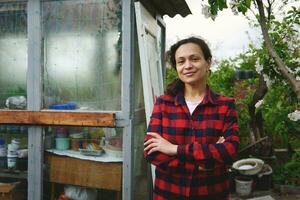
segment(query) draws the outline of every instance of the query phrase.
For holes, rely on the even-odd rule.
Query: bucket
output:
[[[246,197],[250,195],[252,191],[252,187],[253,181],[251,178],[245,177],[237,177],[235,178],[236,192],[239,197]]]
[[[256,185],[257,189],[262,190],[268,190],[272,188],[272,173],[273,171],[270,165],[266,164],[265,164],[262,169],[260,173],[258,175],[257,183]]]

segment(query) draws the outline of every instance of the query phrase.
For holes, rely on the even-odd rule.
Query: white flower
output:
[[[233,0],[229,2],[230,7],[232,11],[234,14],[234,15],[238,15],[239,11],[238,13],[238,7],[239,3],[240,2],[236,1]]]
[[[259,108],[263,103],[263,99],[259,100],[255,105],[255,108]]]
[[[288,114],[288,118],[293,121],[297,121],[300,120],[300,111],[299,110],[295,110],[294,112]]]
[[[293,74],[294,73],[293,70],[288,67],[286,67],[289,73]]]
[[[260,64],[259,59],[257,59],[255,64],[255,68],[258,74],[261,74],[263,69],[263,66]]]
[[[205,17],[206,18],[210,18],[211,14],[209,8],[209,6],[207,5],[203,5],[202,8],[202,13]]]
[[[202,13],[205,17],[206,18],[212,18],[213,20],[218,16],[216,15],[212,15],[210,11],[210,7],[207,5],[202,5]]]
[[[296,76],[296,80],[299,81],[300,81],[300,76]]]
[[[239,13],[237,7],[232,7],[231,9],[234,15],[238,15]]]
[[[274,84],[274,81],[270,79],[268,75],[264,74],[263,75],[264,80],[266,83],[267,87],[270,87],[273,82]]]

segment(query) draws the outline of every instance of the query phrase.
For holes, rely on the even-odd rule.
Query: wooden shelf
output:
[[[51,126],[55,125],[64,126],[81,126],[104,127],[115,127],[116,124],[115,113],[109,112],[72,112],[60,111],[62,112],[54,111],[35,111],[13,110],[0,110],[0,124],[9,124],[32,125],[47,125]]]
[[[15,170],[14,171],[6,169],[0,169],[0,178],[8,178],[23,179],[27,179],[28,176],[27,171],[23,171]]]

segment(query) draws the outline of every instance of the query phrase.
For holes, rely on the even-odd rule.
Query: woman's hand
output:
[[[167,155],[172,156],[177,154],[177,146],[179,145],[175,145],[171,143],[162,137],[157,133],[152,132],[148,132],[147,134],[153,137],[145,142],[144,145],[144,151],[148,151],[148,154],[158,151]]]
[[[218,142],[217,140],[216,144],[223,143],[225,142],[225,139],[222,135],[220,138],[219,136]]]

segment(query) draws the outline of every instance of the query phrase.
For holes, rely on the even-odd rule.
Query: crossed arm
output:
[[[146,141],[144,144],[145,147],[144,150],[148,154],[158,151],[167,155],[172,156],[177,155],[177,151],[178,145],[173,144],[165,139],[160,135],[158,133],[152,132],[148,132],[147,135],[152,136],[152,138]],[[223,136],[221,136],[216,143],[217,144],[225,142],[225,140]]]
[[[155,112],[151,119],[149,131],[146,136],[144,146],[144,155],[149,162],[163,169],[168,170],[184,172],[192,172],[196,170],[210,170],[217,167],[226,165],[231,163],[236,155],[239,143],[237,120],[236,113],[233,101],[225,116],[223,131],[222,129],[222,135],[215,144],[201,144],[197,142],[194,142],[190,144],[174,144],[162,137],[158,124],[161,124],[161,111],[158,105],[156,103],[154,110]]]

